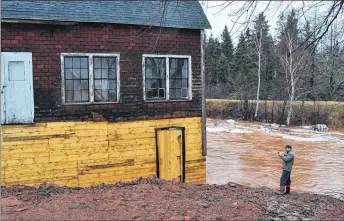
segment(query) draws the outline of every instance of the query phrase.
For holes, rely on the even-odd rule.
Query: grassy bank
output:
[[[324,101],[313,102],[311,101],[296,101],[293,105],[293,114],[291,124],[296,125],[324,124],[337,128],[344,128],[344,102]],[[250,101],[245,105],[240,100],[236,100],[207,99],[207,116],[211,118],[226,119],[230,119],[253,120],[256,101]],[[260,101],[258,115],[259,113],[259,121],[266,122],[285,124],[286,116],[286,112],[285,103],[282,101]]]

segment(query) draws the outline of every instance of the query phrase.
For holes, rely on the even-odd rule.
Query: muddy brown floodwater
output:
[[[213,120],[211,119],[207,121],[207,139],[208,145],[207,168],[207,183],[214,184],[224,184],[228,182],[234,182],[252,187],[264,186],[277,189],[279,186],[279,180],[281,173],[281,161],[277,153],[279,151],[284,151],[283,147],[287,144],[292,145],[295,155],[295,161],[291,179],[292,183],[292,191],[318,193],[335,195],[339,197],[344,195],[344,133],[339,131],[322,132],[315,132],[308,128],[295,127],[289,128],[281,128],[274,125],[268,125],[220,120]]]

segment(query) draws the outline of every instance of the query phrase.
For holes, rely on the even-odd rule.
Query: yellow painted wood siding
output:
[[[175,119],[154,120],[112,123],[102,122],[59,122],[39,123],[32,125],[3,125],[2,148],[2,185],[8,186],[17,184],[32,185],[38,185],[44,182],[70,186],[88,186],[103,183],[113,183],[121,181],[129,181],[152,174],[156,174],[156,155],[155,128],[162,128],[172,126],[182,126],[186,128],[186,183],[206,183],[205,158],[202,154],[201,118],[179,118]]]

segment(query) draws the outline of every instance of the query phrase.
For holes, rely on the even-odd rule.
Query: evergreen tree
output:
[[[220,84],[222,84],[218,86],[224,86],[223,83],[224,84],[228,83],[229,71],[229,67],[228,60],[224,53],[221,53],[220,57],[219,58],[216,63],[216,66],[214,75],[212,81],[213,79],[213,85]]]
[[[207,93],[210,97],[214,96],[212,92],[214,87],[218,82],[218,77],[217,70],[218,72],[217,64],[219,59],[221,55],[221,47],[220,43],[218,39],[213,37],[212,33],[208,40],[208,41],[205,52],[206,53],[205,57],[206,73],[206,79]]]
[[[222,40],[221,44],[222,52],[227,57],[228,63],[231,63],[233,57],[234,49],[231,37],[229,33],[228,28],[226,25],[221,35],[221,40]]]
[[[246,33],[242,33],[239,38],[239,41],[234,55],[233,64],[233,75],[231,75],[231,81],[234,88],[237,93],[238,98],[242,101],[242,105],[243,109],[242,111],[243,119],[247,120],[251,118],[251,115],[249,105],[249,100],[253,98],[255,93],[256,77],[254,71],[255,62],[254,62],[252,50],[252,38],[249,28]]]

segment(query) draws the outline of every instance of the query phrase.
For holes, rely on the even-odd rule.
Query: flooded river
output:
[[[295,156],[295,161],[291,179],[292,181],[291,187],[293,191],[311,192],[327,194],[344,193],[344,133],[338,131],[320,132],[316,132],[307,127],[302,127],[282,128],[275,125],[260,124],[220,120],[207,120],[207,139],[208,145],[207,168],[207,182],[211,184],[225,184],[230,181],[253,187],[267,186],[276,189],[279,187],[279,180],[281,173],[281,161],[277,153],[278,151],[283,152],[286,144],[292,145]]]

